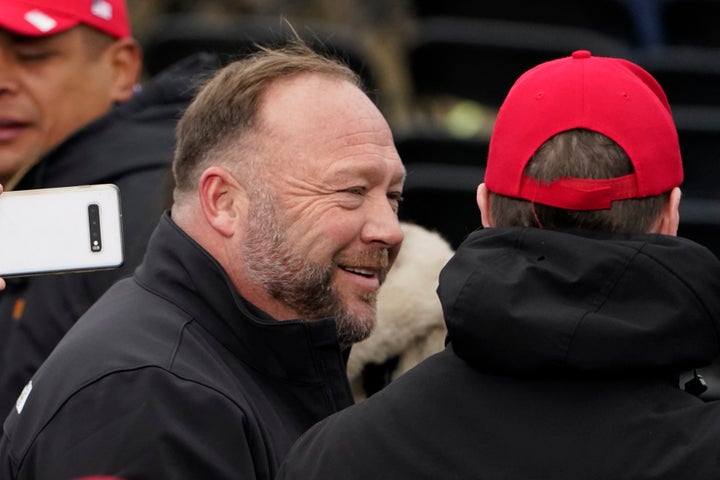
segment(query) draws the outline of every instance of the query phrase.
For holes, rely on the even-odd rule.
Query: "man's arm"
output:
[[[69,479],[90,475],[114,475],[126,478],[218,479],[263,478],[254,464],[257,451],[263,444],[242,410],[224,395],[203,385],[182,379],[162,369],[150,367],[110,375],[80,390],[64,403],[32,442],[24,455],[19,441],[12,445],[12,457],[4,456],[2,469],[6,469],[10,457],[15,473],[9,478],[27,480]],[[18,440],[29,434],[22,429],[33,422],[20,418],[15,432],[6,432],[0,448],[7,453],[8,433]],[[30,403],[20,416],[50,414],[32,410]]]

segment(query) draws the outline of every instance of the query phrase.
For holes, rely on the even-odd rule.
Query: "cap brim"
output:
[[[16,34],[30,36],[45,36],[59,33],[69,29],[79,24],[79,20],[75,18],[70,18],[66,16],[46,12],[39,8],[34,8],[10,3],[2,1],[0,4],[0,28],[7,30]]]

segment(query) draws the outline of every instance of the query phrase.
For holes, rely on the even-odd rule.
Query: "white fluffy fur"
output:
[[[438,234],[416,225],[402,222],[401,226],[405,236],[402,248],[378,296],[378,311],[376,328],[369,338],[353,346],[347,366],[348,375],[356,401],[364,399],[366,395],[362,388],[362,370],[367,363],[381,363],[395,356],[400,356],[398,366],[392,373],[393,380],[427,357],[443,349],[446,331],[441,308],[436,292],[439,272],[453,254],[450,245]]]

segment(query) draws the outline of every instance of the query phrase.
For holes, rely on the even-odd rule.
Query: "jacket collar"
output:
[[[312,385],[330,381],[331,387],[344,401],[351,401],[343,356],[338,343],[335,322],[332,318],[309,322],[301,320],[277,321],[248,302],[238,294],[221,265],[206,251],[175,224],[166,211],[150,241],[144,262],[136,271],[135,278],[146,288],[178,305],[244,363],[257,371],[281,380]]]

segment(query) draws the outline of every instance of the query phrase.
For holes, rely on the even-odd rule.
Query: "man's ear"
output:
[[[494,222],[492,219],[490,209],[490,194],[483,181],[478,187],[477,190],[477,203],[480,210],[481,215],[481,219],[483,227],[488,228],[494,226]]]
[[[653,231],[653,233],[659,233],[667,235],[676,236],[679,228],[679,205],[681,198],[681,191],[679,187],[675,187],[671,192],[668,200],[663,208],[656,227]]]
[[[111,97],[114,102],[124,102],[128,100],[132,97],[135,86],[139,80],[142,69],[142,54],[141,49],[137,42],[131,38],[123,38],[113,42],[103,53],[109,63],[111,69],[112,81],[112,89],[110,93]]]
[[[217,232],[226,237],[230,237],[240,229],[238,225],[244,219],[247,208],[247,195],[244,189],[230,172],[219,166],[211,166],[203,172],[199,181],[198,192],[203,213],[207,221]]]

